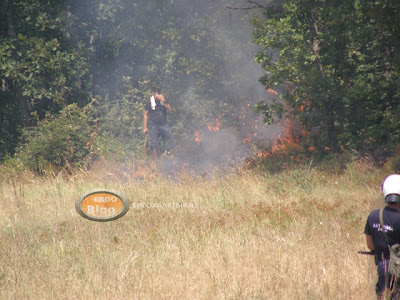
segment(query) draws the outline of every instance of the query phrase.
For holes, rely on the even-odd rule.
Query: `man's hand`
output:
[[[171,108],[169,104],[165,104],[166,100],[162,94],[156,93],[155,92],[155,97],[165,106],[168,111],[171,111]]]
[[[143,131],[144,136],[148,131],[148,128],[144,128]]]

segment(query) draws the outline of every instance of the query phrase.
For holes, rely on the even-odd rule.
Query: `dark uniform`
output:
[[[159,150],[159,139],[160,137],[165,140],[167,144],[166,146],[168,151],[173,149],[175,145],[174,137],[167,123],[167,110],[163,103],[155,97],[155,106],[153,110],[150,99],[146,102],[145,109],[148,113],[148,123],[150,144],[150,148],[157,151]]]
[[[378,295],[383,293],[385,289],[385,269],[388,270],[389,255],[389,251],[387,243],[380,224],[379,215],[380,209],[371,212],[367,220],[364,231],[364,234],[372,236],[375,252],[375,262],[377,266],[378,276],[378,281],[376,285],[376,291]],[[390,245],[400,242],[400,212],[397,210],[386,206],[383,211],[383,221],[384,229],[388,238]],[[390,274],[388,274],[389,278],[388,279],[390,282]]]

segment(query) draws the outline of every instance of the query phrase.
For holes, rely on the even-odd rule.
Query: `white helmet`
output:
[[[395,174],[388,176],[384,181],[382,186],[382,190],[384,198],[386,203],[395,202],[400,202],[400,175],[396,174]]]

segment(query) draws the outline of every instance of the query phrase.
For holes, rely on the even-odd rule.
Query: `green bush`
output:
[[[71,104],[62,109],[58,115],[47,115],[45,119],[38,124],[38,126],[30,130],[25,130],[23,134],[23,144],[18,156],[25,166],[34,171],[41,173],[49,168],[59,170],[64,168],[70,171],[85,164],[90,159],[92,146],[96,137],[95,125],[90,111],[90,106],[84,108],[80,108],[75,104]]]
[[[108,105],[103,105],[98,108],[99,115],[98,128],[98,138],[96,142],[96,152],[103,157],[107,159],[123,160],[127,157],[130,157],[132,153],[139,154],[143,154],[144,140],[142,131],[143,121],[144,101],[135,101],[124,98],[123,99],[115,103]]]

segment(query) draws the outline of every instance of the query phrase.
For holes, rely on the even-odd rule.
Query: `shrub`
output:
[[[23,145],[18,156],[26,167],[34,171],[41,173],[49,168],[58,170],[63,168],[71,171],[73,168],[81,166],[90,159],[92,145],[96,136],[95,127],[90,111],[89,107],[84,108],[80,108],[75,104],[71,104],[62,109],[58,115],[52,115],[48,114],[45,119],[40,122],[37,127],[30,130],[24,130],[23,137]]]
[[[142,131],[144,103],[124,98],[115,103],[107,105],[106,103],[98,108],[99,117],[98,128],[98,134],[99,136],[96,142],[96,151],[103,157],[107,159],[120,160],[130,157],[132,153],[143,154],[144,140]]]

